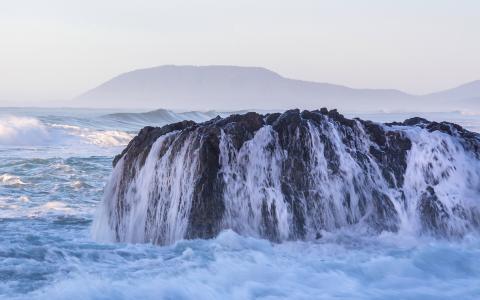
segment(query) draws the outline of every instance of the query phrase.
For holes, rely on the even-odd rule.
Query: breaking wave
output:
[[[27,117],[8,116],[0,118],[0,145],[7,146],[38,146],[73,145],[78,143],[103,147],[124,146],[132,139],[133,135],[125,131],[113,130],[100,130],[72,125],[43,122],[37,118]]]
[[[0,145],[40,145],[48,143],[51,138],[50,134],[46,126],[41,122],[38,119],[25,117],[8,116],[0,119]]]

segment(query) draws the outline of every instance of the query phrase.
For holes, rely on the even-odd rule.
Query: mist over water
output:
[[[307,242],[287,242],[276,244],[260,239],[241,236],[228,229],[212,240],[181,240],[168,246],[157,246],[149,244],[99,243],[92,238],[92,223],[112,169],[112,157],[119,153],[140,128],[146,125],[159,125],[189,117],[206,118],[205,113],[182,116],[174,114],[169,117],[137,115],[110,115],[116,111],[36,109],[0,109],[0,299],[283,299],[478,299],[480,295],[480,238],[472,235],[452,240],[435,240],[427,236],[421,237],[388,233],[375,237],[364,236],[347,230],[324,235],[321,239]],[[480,131],[480,116],[457,113],[426,114],[427,119],[454,121],[470,130]],[[402,120],[412,115],[398,114],[362,114],[362,118],[383,121]]]

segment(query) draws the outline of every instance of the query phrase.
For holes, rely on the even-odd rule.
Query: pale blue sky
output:
[[[337,0],[333,1],[311,0],[282,1],[278,0],[182,0],[170,1],[138,0],[134,1],[98,0],[69,1],[65,0],[0,0],[0,101],[68,99],[120,73],[134,69],[166,64],[190,64],[199,65],[222,64],[267,67],[287,77],[348,85],[354,87],[395,88],[414,93],[424,93],[450,87],[480,78],[480,1],[470,0],[364,0]]]

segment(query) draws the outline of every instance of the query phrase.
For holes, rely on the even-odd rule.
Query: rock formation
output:
[[[218,117],[200,124],[190,121],[184,121],[159,128],[145,127],[114,160],[114,170],[105,190],[104,202],[95,226],[108,229],[113,240],[127,242],[150,242],[158,244],[168,244],[183,238],[212,238],[224,229],[231,229],[241,234],[277,241],[320,238],[323,232],[349,228],[368,234],[377,234],[383,231],[425,234],[441,237],[456,237],[480,229],[480,135],[470,132],[455,124],[430,122],[420,118],[414,118],[401,122],[382,124],[356,119],[348,119],[336,111],[324,109],[314,111],[292,110],[280,113],[262,115],[254,112],[222,118]]]

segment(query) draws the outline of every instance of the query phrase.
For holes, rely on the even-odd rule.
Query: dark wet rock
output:
[[[190,126],[196,125],[196,123],[192,121],[183,121],[181,122],[175,123],[164,126],[160,128],[148,126],[141,129],[137,136],[129,142],[127,146],[122,152],[122,153],[116,156],[113,161],[114,168],[120,158],[124,156],[127,163],[133,159],[137,159],[141,154],[143,158],[147,152],[148,153],[152,145],[157,139],[157,138],[170,132],[182,130]]]
[[[190,121],[184,121],[159,128],[145,127],[114,160],[114,167],[122,159],[122,176],[118,183],[115,201],[117,212],[110,214],[112,227],[117,233],[117,239],[122,240],[122,222],[133,204],[126,198],[128,189],[134,188],[131,183],[139,169],[143,166],[152,146],[159,137],[172,133],[159,150],[159,158],[169,151],[172,158],[189,142],[186,158],[199,157],[194,169],[195,181],[180,183],[194,186],[187,217],[188,224],[184,238],[212,238],[225,228],[226,201],[224,192],[227,184],[222,176],[221,155],[221,138],[226,135],[234,151],[239,151],[251,140],[260,129],[267,126],[271,128],[278,146],[270,144],[263,150],[272,153],[280,146],[282,156],[279,177],[279,188],[290,215],[288,239],[320,238],[323,231],[363,223],[375,232],[389,231],[394,232],[399,231],[400,217],[394,202],[405,208],[409,205],[404,192],[405,177],[409,152],[412,148],[412,141],[403,129],[397,131],[396,127],[418,127],[431,133],[440,132],[454,137],[474,156],[479,157],[479,135],[468,131],[455,124],[431,122],[421,118],[413,118],[400,122],[383,124],[357,119],[347,119],[336,110],[321,109],[312,111],[289,110],[285,112],[262,115],[254,112],[222,118],[218,117],[200,124]],[[436,181],[449,177],[448,168],[440,179],[428,173],[428,166],[425,171],[425,181],[429,185],[416,201],[423,228],[431,234],[441,236],[450,233],[449,223],[452,216],[478,227],[479,219],[473,210],[460,206],[450,209],[440,201],[435,192]],[[257,231],[259,236],[275,241],[282,241],[279,227],[278,206],[263,199],[260,206],[261,222]],[[157,212],[161,199],[152,198],[147,220],[149,226],[168,226],[159,222]],[[336,196],[328,194],[328,188],[319,186],[319,182],[331,182],[341,186],[340,204],[332,202]],[[163,228],[147,229],[158,232],[150,239],[163,244]],[[233,174],[238,182],[244,181],[243,174]],[[228,155],[228,162],[232,164],[235,157]],[[325,162],[324,167],[319,160],[319,152]],[[244,164],[255,158],[246,156]],[[355,170],[345,169],[353,164]],[[394,199],[391,190],[397,191]],[[323,176],[320,181],[314,176]],[[169,189],[167,185],[158,188]],[[239,198],[234,201],[246,201]],[[355,176],[350,175],[356,170]],[[314,130],[316,139],[312,136]]]
[[[448,231],[448,223],[450,217],[448,213],[447,209],[443,203],[439,201],[434,189],[432,186],[428,186],[425,191],[422,195],[418,208],[420,212],[422,224],[426,230],[433,233],[438,236],[445,236]]]

